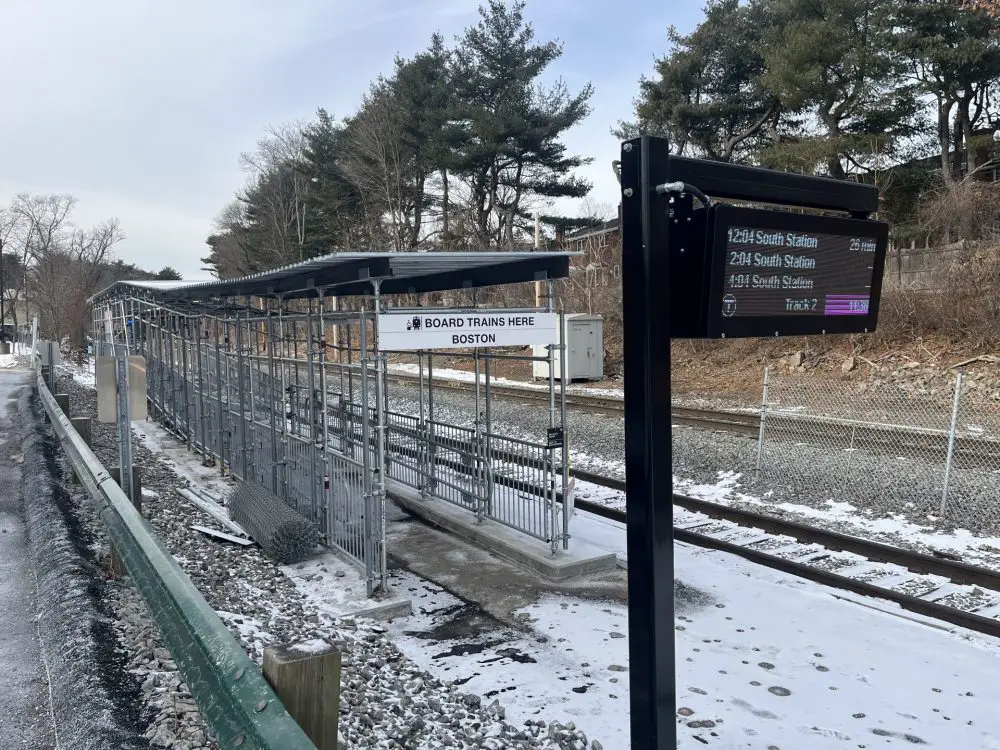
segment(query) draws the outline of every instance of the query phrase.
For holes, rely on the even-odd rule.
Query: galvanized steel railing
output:
[[[97,337],[147,356],[150,413],[209,459],[215,459],[237,477],[264,485],[317,525],[326,543],[345,553],[365,574],[370,595],[385,583],[384,474],[422,493],[466,508],[480,520],[490,519],[548,543],[553,553],[568,546],[569,509],[561,501],[568,474],[565,447],[549,435],[536,442],[501,434],[491,420],[491,362],[531,358],[489,353],[474,355],[476,376],[483,365],[483,390],[477,388],[469,425],[445,422],[435,411],[438,390],[433,375],[433,352],[416,353],[420,384],[389,389],[385,353],[371,349],[371,316],[362,313],[323,314],[313,300],[305,313],[231,306],[217,315],[180,312],[151,299],[133,297],[107,301],[95,315]],[[548,426],[565,423],[565,405],[554,389],[550,350]],[[332,338],[349,344],[330,347],[329,331],[337,332]],[[336,472],[349,479],[334,482]]]

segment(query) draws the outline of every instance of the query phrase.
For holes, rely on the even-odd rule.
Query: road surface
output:
[[[17,407],[18,398],[31,386],[32,373],[21,370],[0,370],[0,696],[0,746],[7,748],[27,748],[45,750],[56,747],[46,670],[41,658],[36,621],[35,579],[28,550],[21,492],[22,474],[21,441]]]

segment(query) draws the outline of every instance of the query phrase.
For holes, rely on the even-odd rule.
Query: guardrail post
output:
[[[81,437],[88,447],[91,447],[92,429],[92,420],[88,417],[69,418],[74,429]],[[80,479],[75,470],[71,470],[71,477],[74,484],[80,485]]]
[[[312,644],[305,648],[292,644],[287,646],[266,647],[263,656],[263,675],[291,716],[313,742],[318,750],[337,750],[341,675],[341,653],[328,643],[322,650],[316,651]]]
[[[70,402],[68,394],[54,394],[54,397],[59,407],[66,416],[70,417]]]
[[[113,466],[108,468],[108,472],[114,482],[125,491],[126,495],[131,495],[130,498],[134,507],[141,513],[141,475],[138,467],[133,467],[131,473],[131,478],[132,482],[131,493],[122,486],[121,469],[119,466]],[[127,574],[127,570],[113,544],[111,546],[111,569],[114,574],[119,577],[123,577]]]

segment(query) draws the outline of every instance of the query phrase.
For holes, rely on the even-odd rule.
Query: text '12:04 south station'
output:
[[[723,313],[724,317],[803,315],[864,315],[868,313],[873,277],[873,260],[877,245],[876,238],[820,233],[793,232],[733,225],[728,229],[724,280]]]

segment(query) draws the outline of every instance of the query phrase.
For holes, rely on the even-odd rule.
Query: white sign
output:
[[[408,350],[469,347],[521,346],[555,344],[558,339],[558,314],[550,313],[494,311],[490,312],[467,311],[419,312],[382,314],[378,316],[378,349],[383,350]]]

